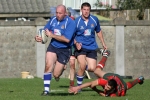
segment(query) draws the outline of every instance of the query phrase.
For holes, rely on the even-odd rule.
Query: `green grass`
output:
[[[0,100],[149,100],[150,94],[150,80],[145,80],[145,82],[143,85],[139,85],[139,84],[134,87],[127,92],[126,96],[122,97],[113,98],[107,97],[102,97],[97,94],[89,88],[83,89],[84,90],[80,93],[76,95],[70,94],[68,92],[69,79],[63,79],[63,78],[58,82],[56,82],[53,78],[51,83],[51,87],[52,93],[51,91],[51,96],[41,96],[40,94],[42,93],[43,89],[43,80],[39,78],[29,79],[11,78],[13,79],[0,79]],[[90,81],[92,80],[84,79],[84,82]]]

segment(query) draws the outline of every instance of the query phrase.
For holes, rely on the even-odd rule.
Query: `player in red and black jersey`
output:
[[[144,78],[145,77],[141,76],[138,78],[134,80],[129,82],[125,82],[120,75],[112,73],[107,73],[102,70],[104,67],[108,56],[107,55],[107,51],[106,51],[101,60],[97,66],[95,71],[93,72],[102,77],[100,78],[90,82],[85,83],[79,86],[74,87],[70,87],[68,91],[71,93],[74,93],[75,94],[79,92],[77,91],[83,88],[89,87],[91,88],[99,94],[99,95],[107,97],[110,96],[110,97],[121,96],[125,96],[127,90],[128,90],[134,86],[139,83],[139,84],[143,84],[144,80]],[[96,88],[96,86],[101,86],[103,87],[103,91]]]

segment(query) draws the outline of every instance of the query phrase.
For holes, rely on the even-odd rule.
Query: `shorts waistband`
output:
[[[51,44],[49,44],[53,47],[59,49],[71,49],[70,45],[69,47],[64,47],[58,48],[54,46]]]

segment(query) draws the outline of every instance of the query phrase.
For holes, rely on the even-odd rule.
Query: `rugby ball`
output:
[[[39,29],[38,34],[42,39],[42,44],[45,44],[47,41],[48,37],[45,33],[45,30],[43,29]]]

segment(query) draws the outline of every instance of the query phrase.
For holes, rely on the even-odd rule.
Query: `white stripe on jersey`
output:
[[[96,22],[92,16],[89,16],[92,18],[96,25],[97,27],[97,23]]]
[[[68,17],[65,24],[65,30],[67,25],[68,19]]]
[[[56,20],[56,17],[55,17],[51,20],[50,24],[50,26],[55,18]]]
[[[81,17],[78,21],[77,28],[78,28],[79,23],[81,19]]]

